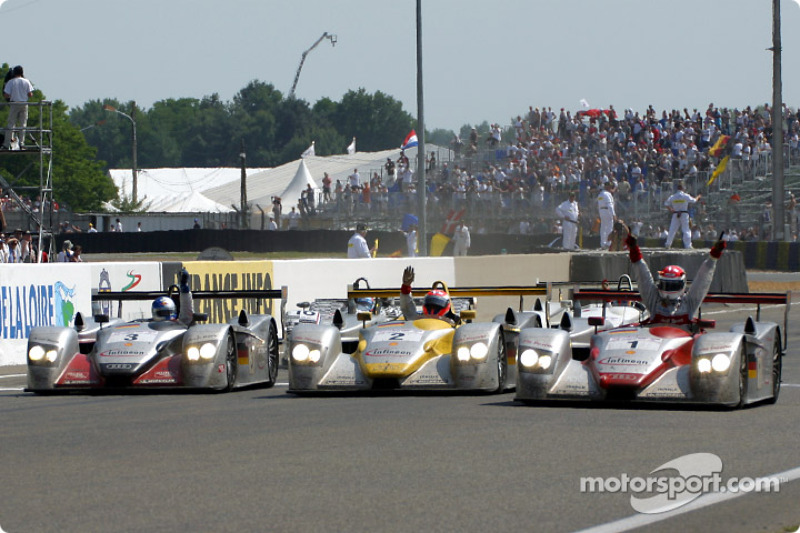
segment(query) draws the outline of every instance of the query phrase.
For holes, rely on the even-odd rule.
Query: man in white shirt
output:
[[[366,240],[367,228],[364,223],[358,223],[354,234],[350,239],[348,243],[348,258],[371,258],[375,248],[371,249],[369,247]]]
[[[569,250],[580,249],[576,243],[579,214],[579,207],[576,198],[575,191],[570,191],[568,199],[561,203],[556,209],[556,214],[562,221],[562,248]]]
[[[666,248],[670,248],[679,226],[680,226],[684,249],[688,249],[692,248],[691,237],[691,232],[689,226],[689,205],[698,201],[702,196],[693,197],[685,192],[683,184],[679,182],[677,186],[677,191],[666,200],[664,204],[671,213],[671,218],[669,230],[665,245]]]
[[[353,173],[348,176],[349,182],[351,189],[359,187],[361,182],[359,173],[357,168],[355,168]]]
[[[417,231],[417,224],[411,224],[406,234],[407,254],[408,257],[417,257],[417,240],[418,236]]]
[[[18,65],[13,68],[13,77],[6,84],[3,90],[4,96],[10,103],[10,107],[6,131],[3,148],[7,150],[11,148],[12,138],[18,145],[19,149],[24,149],[25,133],[28,116],[28,107],[27,103],[33,94],[33,88],[31,82],[24,77],[23,67]]]
[[[464,221],[460,220],[453,237],[454,249],[454,256],[466,256],[471,244],[471,239],[469,230]]]
[[[604,190],[599,193],[597,198],[598,206],[598,211],[600,219],[600,248],[608,250],[611,244],[610,235],[613,229],[613,225],[616,219],[615,204],[612,192],[614,188],[613,182],[607,180],[604,184]]]

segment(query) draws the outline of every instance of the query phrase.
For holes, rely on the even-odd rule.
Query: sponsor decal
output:
[[[640,374],[622,373],[601,373],[601,379],[611,380],[616,381],[625,381],[636,382],[641,376]]]
[[[128,370],[132,369],[134,365],[130,363],[110,363],[108,364],[104,364],[102,365],[104,369],[113,370]]]
[[[219,364],[218,367],[218,373],[225,373],[225,365],[223,364]]]
[[[380,349],[376,350],[369,350],[364,353],[364,355],[369,357],[380,356],[411,356],[412,352],[407,350],[391,349]]]
[[[65,373],[65,383],[71,383],[89,380],[89,372],[79,371],[69,371]]]
[[[613,330],[607,331],[607,334],[611,335],[630,334],[634,334],[638,332],[638,330],[636,329],[621,329],[617,330]]]
[[[122,328],[115,328],[114,332],[110,334],[107,342],[108,344],[121,343],[125,346],[131,346],[131,343],[144,344],[150,344],[154,342],[158,335],[157,331],[142,329],[135,331],[117,331]]]
[[[372,342],[393,342],[396,344],[400,342],[417,342],[421,340],[424,334],[424,331],[413,329],[415,330],[389,331],[379,331],[374,334],[372,338]]]
[[[109,350],[100,354],[100,357],[137,356],[144,355],[145,353],[144,351],[134,350]]]
[[[184,264],[189,269],[191,278],[191,287],[198,291],[264,290],[273,289],[272,272],[272,262],[257,261],[259,262],[244,262],[233,265],[221,265],[215,262],[193,262]],[[238,314],[241,308],[251,314],[272,314],[274,306],[280,307],[280,300],[242,299],[202,299],[194,302],[196,312],[209,314],[209,323],[224,323]]]
[[[605,365],[630,366],[641,366],[648,365],[650,361],[616,356],[610,356],[602,359],[598,360],[598,364]]]

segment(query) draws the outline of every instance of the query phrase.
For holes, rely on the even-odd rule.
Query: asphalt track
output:
[[[184,394],[36,396],[19,390],[24,386],[24,367],[0,367],[0,529],[7,532],[294,531],[581,531],[623,531],[637,526],[642,531],[781,531],[800,522],[800,455],[797,451],[800,415],[800,326],[790,326],[789,354],[784,361],[784,385],[778,403],[739,410],[714,410],[668,407],[642,408],[575,405],[530,407],[514,403],[512,395],[400,395],[297,397],[286,393],[284,370],[276,388],[237,391],[229,394]],[[639,515],[631,506],[629,493],[580,493],[581,477],[643,476],[672,459],[698,452],[718,454],[723,463],[723,478],[781,475],[780,491],[717,501],[705,496],[671,513]],[[722,330],[730,315],[716,315]],[[781,319],[772,309],[764,317]]]

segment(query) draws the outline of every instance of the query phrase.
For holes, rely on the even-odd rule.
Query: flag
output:
[[[311,156],[315,156],[315,141],[312,141],[312,142],[308,149],[304,151],[301,155],[301,158],[309,157]]]
[[[418,146],[418,139],[415,130],[411,130],[411,131],[406,137],[401,147],[401,151],[412,147]]]
[[[730,136],[725,135],[721,135],[717,141],[709,150],[709,155],[713,157],[722,157],[724,149],[728,143]]]
[[[442,233],[437,233],[431,238],[430,257],[438,257],[442,256],[448,243],[452,240],[446,235]]]
[[[350,155],[354,154],[356,151],[356,139],[357,138],[353,137],[352,142],[348,145],[347,149],[347,153]]]
[[[455,231],[456,226],[458,222],[462,217],[466,209],[457,210],[450,210],[445,220],[442,225],[441,233],[447,235],[453,235]]]
[[[730,156],[725,156],[721,161],[717,168],[712,174],[707,183],[707,186],[710,186],[725,169],[730,158]]]
[[[585,109],[589,109],[591,107],[586,99],[581,99],[579,103],[580,103],[581,107]]]

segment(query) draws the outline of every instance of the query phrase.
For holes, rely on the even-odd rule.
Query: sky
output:
[[[658,110],[676,108],[705,109],[709,103],[733,108],[772,102],[772,97],[772,7],[770,0],[422,0],[424,120],[426,130],[496,122],[505,125],[532,106],[577,111],[583,98],[592,106],[643,111],[651,104]],[[215,93],[226,102],[252,80],[266,81],[288,96],[302,54],[325,32],[338,36],[335,47],[326,39],[307,56],[295,94],[312,105],[325,96],[337,102],[349,90],[381,91],[401,102],[405,111],[417,117],[416,52],[416,0],[0,0],[0,25],[3,29],[0,63],[23,64],[27,78],[51,100],[59,99],[72,107],[107,98],[136,102],[141,108],[169,98],[201,98]],[[782,0],[783,100],[793,108],[800,106],[800,0]]]

